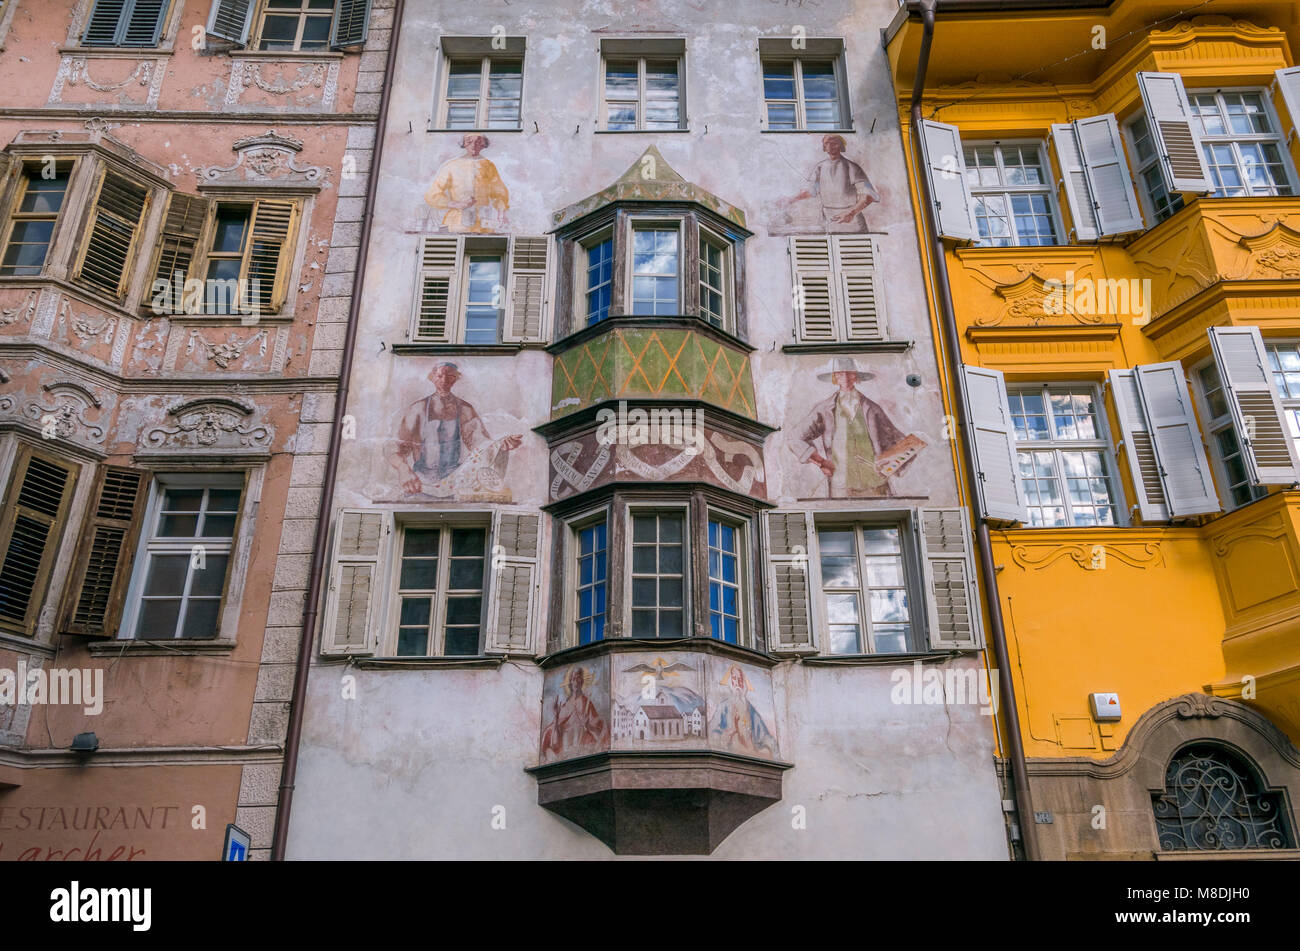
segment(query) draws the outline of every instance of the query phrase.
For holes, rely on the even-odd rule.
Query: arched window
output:
[[[1153,795],[1153,806],[1161,849],[1180,851],[1292,848],[1294,842],[1281,793],[1264,791],[1257,769],[1245,757],[1216,745],[1201,743],[1183,747],[1171,759],[1166,771],[1165,792]]]

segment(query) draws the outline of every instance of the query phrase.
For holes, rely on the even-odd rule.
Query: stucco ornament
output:
[[[26,321],[30,322],[36,310],[38,298],[38,293],[36,289],[32,289],[24,299],[12,307],[0,309],[0,325],[9,325],[19,321]]]
[[[80,384],[66,381],[42,386],[49,397],[48,401],[32,401],[25,408],[25,414],[40,426],[43,438],[78,439],[97,443],[104,442],[105,429],[85,417],[86,412],[91,409],[100,410],[103,405],[96,396]]]
[[[237,155],[237,161],[229,166],[214,166],[200,167],[196,173],[200,185],[214,185],[245,186],[249,184],[302,185],[319,185],[326,177],[329,167],[296,164],[295,159],[303,147],[303,141],[268,130],[262,135],[246,137],[235,141],[232,146]]]
[[[243,449],[264,448],[271,442],[271,430],[253,420],[254,407],[234,400],[219,398],[192,400],[170,408],[167,413],[175,422],[170,426],[158,426],[147,431],[144,438],[147,445],[154,448],[187,449],[202,448]]]
[[[245,349],[256,343],[260,344],[260,355],[265,356],[267,348],[268,335],[265,329],[243,340],[239,340],[235,333],[230,333],[225,341],[211,343],[202,336],[198,330],[192,330],[185,351],[188,356],[195,352],[196,347],[202,351],[206,359],[221,369],[227,369],[243,355]]]
[[[292,76],[282,75],[270,80],[263,75],[264,63],[254,60],[235,59],[232,64],[231,76],[225,100],[227,107],[238,104],[246,90],[254,88],[268,95],[279,97],[297,94],[305,90],[319,90],[319,104],[321,111],[331,112],[337,95],[339,68],[338,62],[279,63],[274,65],[297,70]]]

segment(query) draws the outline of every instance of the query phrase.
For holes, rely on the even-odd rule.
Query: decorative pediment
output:
[[[553,222],[556,227],[561,227],[586,216],[605,206],[619,202],[691,202],[702,206],[740,227],[745,228],[745,215],[743,211],[684,178],[671,167],[655,146],[651,145],[614,183],[598,192],[553,214]]]
[[[242,138],[233,143],[232,149],[238,155],[234,165],[200,167],[196,174],[201,187],[233,187],[242,188],[262,186],[319,188],[330,168],[310,165],[298,165],[295,160],[303,147],[302,141],[269,130],[264,134]]]
[[[1280,277],[1286,279],[1300,279],[1300,232],[1279,221],[1275,220],[1271,228],[1262,234],[1255,236],[1244,236],[1237,242],[1250,253],[1250,276],[1256,278]]]
[[[1105,315],[1097,313],[1098,307],[1080,307],[1080,297],[1072,277],[1074,272],[1068,272],[1065,279],[1045,278],[1035,271],[1028,271],[1022,279],[1011,284],[997,285],[993,288],[995,298],[1002,303],[1001,310],[980,315],[973,322],[978,327],[998,326],[1003,324],[1026,325],[1059,324],[1101,324]]]
[[[96,443],[102,443],[106,434],[103,427],[86,418],[86,413],[92,409],[98,411],[102,409],[102,403],[96,395],[81,384],[70,381],[42,385],[42,389],[47,395],[45,399],[31,401],[25,408],[25,415],[39,426],[43,437],[47,439],[76,439]]]
[[[224,450],[234,452],[266,449],[270,444],[272,435],[269,428],[258,423],[254,417],[255,407],[233,399],[218,397],[210,397],[192,400],[170,407],[167,412],[172,424],[155,427],[144,432],[144,443],[152,449],[183,450]]]

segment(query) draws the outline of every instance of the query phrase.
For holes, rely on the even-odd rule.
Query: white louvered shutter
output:
[[[969,407],[982,512],[983,518],[1001,521],[1027,522],[1027,512],[1018,477],[1018,458],[1015,445],[1013,423],[1003,374],[996,370],[963,364],[963,382]]]
[[[248,42],[255,0],[214,0],[211,8],[206,31],[208,35],[220,38],[242,46]]]
[[[1209,333],[1214,357],[1236,428],[1244,459],[1252,482],[1261,485],[1290,485],[1300,481],[1300,464],[1259,330],[1256,326],[1210,328]]]
[[[768,650],[772,652],[809,653],[816,650],[813,628],[813,542],[815,531],[812,513],[801,511],[768,511],[763,514],[766,548],[766,582],[768,633]]]
[[[502,340],[506,342],[536,342],[544,340],[548,284],[549,239],[544,236],[531,237],[516,237],[511,241],[509,288],[506,304],[506,312],[502,332]]]
[[[837,340],[839,290],[834,285],[834,267],[829,236],[797,236],[791,238],[789,251],[792,269],[793,295],[799,339],[805,342],[832,342]]]
[[[1136,366],[1133,371],[1139,397],[1151,436],[1170,518],[1218,512],[1220,507],[1181,364],[1174,362]]]
[[[1135,486],[1139,513],[1143,522],[1151,523],[1165,521],[1170,517],[1160,466],[1156,454],[1150,426],[1143,409],[1134,370],[1111,370],[1108,374],[1122,436],[1121,448]]]
[[[977,649],[983,646],[982,619],[975,570],[973,545],[965,508],[923,508],[916,511],[914,523],[918,538],[925,589],[930,649]]]
[[[974,217],[972,196],[966,179],[963,151],[959,130],[954,126],[929,120],[921,120],[922,147],[937,230],[941,236],[965,240],[974,240],[978,234]]]
[[[1142,217],[1131,181],[1118,124],[1113,113],[1076,120],[1073,124],[1077,135],[1084,172],[1087,178],[1100,234],[1106,236],[1128,233],[1143,230]]]
[[[1293,133],[1300,129],[1300,66],[1278,69],[1275,74],[1277,89],[1289,114],[1291,129]]]
[[[1213,188],[1203,155],[1200,132],[1179,73],[1138,72],[1137,79],[1153,142],[1160,157],[1160,167],[1169,192],[1210,192]]]
[[[1074,227],[1075,238],[1079,241],[1095,240],[1099,235],[1095,200],[1092,195],[1079,146],[1077,130],[1074,123],[1060,123],[1051,125],[1052,138],[1062,176],[1061,184],[1066,196]]]
[[[321,646],[321,653],[367,655],[377,652],[385,616],[389,555],[394,525],[392,513],[383,511],[342,509],[336,523]]]
[[[491,569],[484,650],[489,654],[532,653],[534,619],[538,612],[538,601],[541,519],[539,515],[494,511],[492,520],[491,551]]]
[[[886,335],[884,303],[877,277],[877,268],[879,245],[877,239],[868,235],[835,235],[833,241],[841,298],[841,305],[847,340],[884,340]]]
[[[414,298],[411,339],[415,341],[450,342],[454,331],[457,292],[456,283],[461,257],[461,243],[458,237],[427,236],[422,238],[418,250],[418,275]]]

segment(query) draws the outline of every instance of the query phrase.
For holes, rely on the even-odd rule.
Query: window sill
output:
[[[915,341],[907,340],[882,340],[880,341],[842,341],[792,344],[783,345],[781,349],[783,353],[848,353],[861,351],[876,352],[906,352],[915,345]]]
[[[61,47],[58,51],[62,56],[84,56],[88,55],[127,58],[172,56],[174,52],[174,46],[170,45],[148,46],[96,46],[84,45],[80,46]]]
[[[595,134],[632,135],[637,134],[650,135],[690,133],[690,127],[683,127],[674,129],[646,129],[624,130],[598,129],[593,130]]]
[[[825,654],[801,655],[800,662],[805,665],[830,667],[841,666],[891,666],[918,661],[925,663],[939,663],[956,657],[978,653],[978,648],[932,651],[874,654],[830,655]]]
[[[482,345],[423,342],[408,342],[391,344],[389,348],[394,354],[453,354],[490,356],[495,355],[510,356],[526,350],[545,350],[549,344],[540,342]]]
[[[0,631],[0,648],[12,648],[19,652],[36,653],[52,657],[56,653],[55,648],[48,644],[38,641],[34,638],[16,634],[6,631]]]
[[[241,58],[271,60],[320,59],[342,59],[346,56],[343,51],[329,49],[321,50],[278,51],[262,50],[253,50],[242,48],[233,48],[227,54],[233,58]]]
[[[131,639],[113,639],[92,640],[88,645],[89,652],[95,656],[129,654],[140,656],[159,656],[181,654],[185,655],[227,653],[232,652],[236,645],[234,639],[209,639],[203,640],[182,638],[163,640]]]
[[[353,666],[363,669],[497,669],[508,659],[503,655],[487,656],[483,655],[456,657],[357,657],[351,657]]]
[[[613,315],[605,319],[582,327],[557,340],[546,348],[551,353],[557,355],[567,351],[611,330],[620,329],[682,329],[697,332],[746,353],[752,353],[757,349],[744,340],[694,315],[651,316]]]
[[[711,637],[655,638],[612,637],[588,644],[565,647],[548,654],[537,660],[538,666],[545,669],[572,662],[597,657],[607,653],[618,653],[626,651],[663,650],[679,650],[718,654],[769,668],[776,666],[781,660],[769,653],[747,647],[727,643]]]
[[[846,128],[822,129],[815,130],[813,129],[771,129],[764,128],[759,131],[765,134],[785,134],[808,135],[850,135],[856,132],[851,126]]]
[[[430,133],[445,133],[478,134],[488,135],[499,134],[520,133],[524,131],[524,126],[500,128],[451,128],[431,125],[425,130]]]

